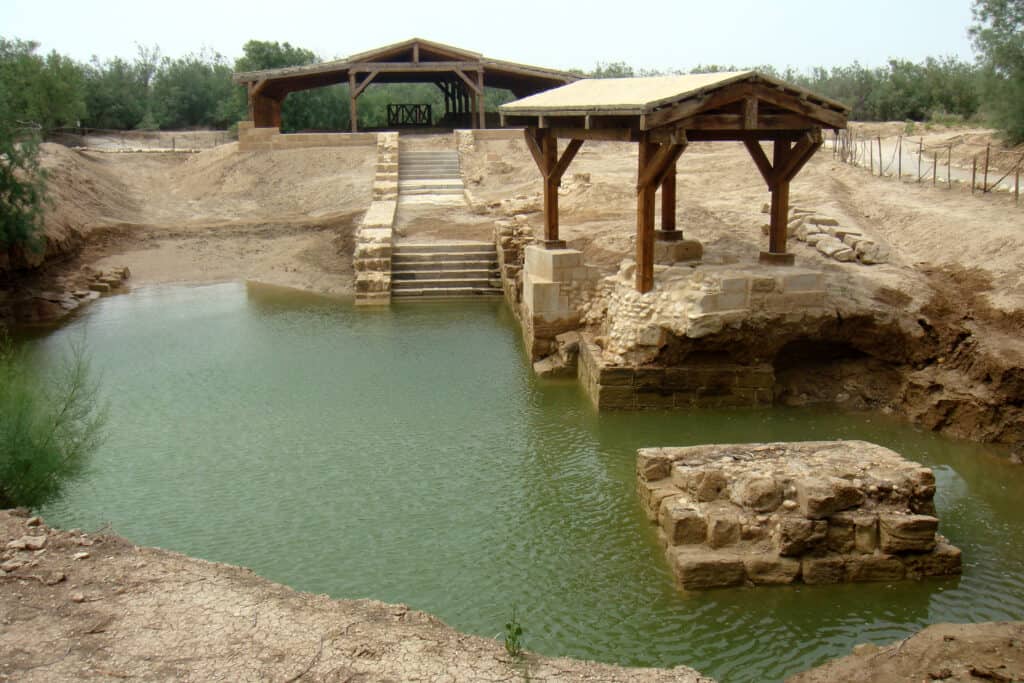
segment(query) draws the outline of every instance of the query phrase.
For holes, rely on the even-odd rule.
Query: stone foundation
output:
[[[681,448],[650,448],[637,451],[638,493],[649,520],[658,524],[658,535],[682,590],[775,584],[892,581],[922,577],[958,575],[961,571],[961,552],[939,534],[934,504],[935,479],[931,470],[909,461],[888,449],[862,441],[716,445]]]
[[[715,362],[692,362],[670,367],[658,366],[634,366],[610,364],[603,356],[592,335],[582,334],[579,344],[578,378],[594,406],[600,410],[668,409],[673,408],[715,408],[771,405],[773,400],[774,370],[770,363],[743,364]]]

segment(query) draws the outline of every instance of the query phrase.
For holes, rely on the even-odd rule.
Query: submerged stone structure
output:
[[[956,575],[961,573],[961,552],[939,534],[934,502],[935,480],[932,471],[884,447],[861,441],[712,445],[676,448],[648,448],[637,451],[638,491],[648,518],[658,525],[658,535],[681,588],[690,591],[735,586],[803,583],[812,584],[897,580]]]

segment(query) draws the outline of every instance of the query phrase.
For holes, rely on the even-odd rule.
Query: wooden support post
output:
[[[971,191],[974,195],[976,186],[977,164],[977,157],[975,156],[972,160],[972,178]]]
[[[658,232],[657,239],[664,241],[678,241],[682,239],[682,232],[677,229],[676,219],[677,201],[677,175],[676,164],[673,163],[666,173],[661,185],[661,228]]]
[[[350,71],[349,76],[350,110],[351,132],[358,132],[358,124],[357,119],[358,115],[357,110],[357,101],[355,75],[354,73]]]
[[[484,73],[482,69],[478,71],[478,78],[477,78],[479,94],[479,129],[487,129],[486,116],[485,91],[484,80]]]
[[[774,186],[771,191],[771,204],[769,240],[769,253],[773,255],[781,255],[786,253],[789,203],[789,181],[781,178],[776,178]],[[790,157],[790,142],[786,140],[776,140],[773,145],[773,168],[777,171],[786,164]]]
[[[650,143],[648,133],[642,133],[639,144],[638,159],[637,229],[636,243],[637,247],[636,279],[635,284],[637,291],[645,294],[653,289],[654,240],[655,234],[654,218],[655,214],[655,197],[657,185],[651,182],[643,183],[642,180],[648,172],[659,145]]]
[[[584,140],[572,139],[560,157],[557,153],[557,139],[553,131],[547,129],[527,128],[524,132],[527,145],[544,180],[544,208],[545,234],[544,247],[550,249],[566,247],[566,243],[559,239],[558,189],[563,175],[583,144]]]
[[[565,243],[559,239],[559,220],[558,197],[559,179],[554,177],[552,172],[557,161],[557,139],[551,131],[545,131],[541,140],[541,150],[545,167],[544,194],[545,236],[545,248],[565,248]]]

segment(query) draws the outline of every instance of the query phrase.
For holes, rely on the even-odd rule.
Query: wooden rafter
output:
[[[368,73],[361,82],[359,82],[352,94],[352,97],[358,98],[366,88],[370,85],[380,72],[375,70]]]

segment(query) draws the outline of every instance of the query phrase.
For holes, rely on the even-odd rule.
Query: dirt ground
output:
[[[0,565],[10,571],[0,570],[0,681],[36,682],[65,681],[382,681],[675,681],[685,683],[711,682],[690,669],[628,669],[586,662],[526,655],[520,662],[510,658],[500,642],[459,633],[432,616],[398,605],[365,600],[331,600],[328,596],[300,593],[262,579],[242,568],[203,561],[154,548],[140,548],[117,536],[52,530],[12,511],[0,511]],[[40,550],[13,550],[25,536],[46,541]]]
[[[977,624],[941,624],[931,626],[904,640],[882,648],[867,644],[856,647],[854,653],[788,679],[788,683],[870,683],[888,681],[1010,682],[1024,680],[1024,624],[1017,622],[992,622]]]

